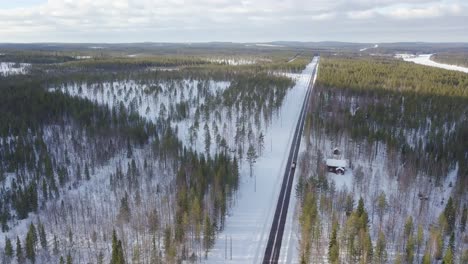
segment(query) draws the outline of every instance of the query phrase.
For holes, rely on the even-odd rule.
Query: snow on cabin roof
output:
[[[341,167],[345,168],[347,165],[347,160],[331,159],[327,159],[326,161],[326,165],[332,167]]]

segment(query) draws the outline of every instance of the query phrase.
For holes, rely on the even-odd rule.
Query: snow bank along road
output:
[[[295,167],[292,167],[292,162],[297,162],[297,159],[303,131],[307,107],[311,91],[311,90],[308,84],[308,89],[304,100],[299,118],[296,127],[287,162],[282,184],[270,233],[265,252],[263,263],[278,263],[278,259],[279,259],[285,224],[289,205],[295,171]],[[312,76],[314,76],[316,69],[315,68]]]
[[[215,264],[222,263],[237,264],[262,263],[282,183],[289,152],[297,122],[301,114],[302,104],[307,93],[308,87],[314,77],[313,73],[317,63],[317,58],[314,58],[301,73],[285,74],[296,81],[294,86],[287,93],[283,103],[277,113],[270,122],[268,127],[265,131],[265,146],[264,150],[257,160],[253,169],[252,177],[250,177],[249,166],[240,166],[241,174],[239,188],[229,213],[226,217],[224,228],[217,236],[214,247],[208,252],[207,258],[200,259],[202,263]],[[289,212],[284,230],[284,237],[292,235],[292,225],[288,225],[292,214]],[[296,249],[289,250],[288,246],[293,247],[292,243],[283,242],[281,253],[292,251],[291,254],[296,253]],[[292,194],[291,201],[296,197]]]

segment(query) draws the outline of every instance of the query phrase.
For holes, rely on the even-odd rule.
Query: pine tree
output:
[[[73,233],[71,229],[72,228],[69,228],[68,233],[68,238],[70,245],[73,245]]]
[[[37,239],[37,237],[35,233],[35,229],[33,224],[31,223],[29,230],[26,237],[26,242],[25,246],[26,256],[32,263],[35,263],[35,259],[36,255],[35,251],[35,247]]]
[[[410,234],[407,241],[406,246],[406,254],[405,256],[407,263],[413,263],[414,255],[414,240],[412,235]]]
[[[404,227],[404,238],[406,239],[412,234],[413,228],[413,220],[412,216],[409,216],[406,221]]]
[[[386,241],[384,233],[381,231],[379,231],[378,238],[375,248],[375,251],[377,263],[381,264],[386,263],[387,259]]]
[[[130,140],[131,139],[127,138],[127,158],[131,158],[133,155],[132,144],[131,146]]]
[[[102,251],[100,251],[97,258],[97,264],[103,264],[104,262],[104,255]]]
[[[58,255],[59,251],[59,242],[56,235],[54,234],[53,250],[53,254],[56,255]]]
[[[264,148],[264,135],[261,131],[260,134],[258,138],[258,145],[259,155],[262,155]]]
[[[22,249],[21,242],[19,238],[20,237],[17,237],[16,248],[16,254],[18,263],[23,263],[23,254]]]
[[[204,226],[204,232],[203,236],[204,240],[205,256],[207,256],[208,250],[213,246],[214,240],[215,231],[210,218],[207,214],[205,217]]]
[[[123,251],[122,244],[120,240],[118,240],[115,230],[113,230],[112,239],[112,251],[110,264],[125,264],[125,261]]]
[[[47,249],[47,240],[46,233],[44,227],[44,226],[39,220],[38,226],[39,238],[41,246],[43,249]]]
[[[377,206],[377,212],[379,219],[379,228],[381,227],[384,214],[387,209],[388,204],[386,200],[386,197],[385,192],[381,192],[379,196],[378,195]]]
[[[43,179],[42,188],[42,193],[44,200],[48,200],[48,191],[47,184],[45,179]]]
[[[360,217],[364,214],[365,211],[363,198],[361,197],[359,200],[357,210],[357,216]]]
[[[338,224],[336,223],[334,223],[332,229],[332,233],[331,238],[329,244],[329,250],[328,254],[329,258],[329,262],[333,264],[339,263],[339,246],[337,238]]]
[[[451,233],[454,230],[455,226],[456,214],[456,210],[454,206],[452,197],[450,197],[448,201],[444,210],[444,214],[447,222],[447,233]]]
[[[465,249],[463,252],[462,256],[461,257],[461,263],[468,263],[468,249]]]
[[[465,232],[466,228],[466,226],[468,215],[468,209],[466,204],[464,204],[461,220],[460,218],[460,228],[461,232]]]
[[[11,259],[13,256],[13,247],[11,241],[7,236],[5,239],[5,256],[9,259]]]
[[[140,254],[140,250],[138,245],[135,245],[133,250],[132,263],[133,264],[139,264],[140,262],[140,258],[141,258]]]
[[[422,260],[422,264],[431,264],[431,258],[429,252],[430,251],[426,251],[423,256]]]
[[[204,127],[205,145],[205,152],[207,155],[207,157],[210,153],[211,140],[211,136],[209,128],[207,123],[206,122]]]
[[[352,196],[351,195],[347,195],[345,205],[345,211],[347,216],[349,217],[351,214],[354,208],[354,200]]]
[[[85,178],[88,182],[90,179],[90,173],[88,163],[86,163],[85,166]]]
[[[65,264],[65,262],[63,256],[61,256],[59,262],[61,264]]]
[[[446,252],[445,256],[443,258],[443,262],[441,263],[446,264],[453,264],[453,253],[451,248],[449,247]]]
[[[68,253],[67,257],[66,264],[73,264],[72,258],[70,253]]]
[[[419,261],[419,255],[420,249],[424,241],[424,235],[423,228],[421,224],[419,224],[418,227],[416,240],[417,248],[417,261]]]
[[[452,250],[452,254],[454,252],[455,248],[455,234],[456,233],[452,232],[450,237],[448,247]]]
[[[366,231],[364,235],[364,244],[363,242],[364,250],[364,263],[373,263],[373,254],[374,256],[372,241],[369,233]]]
[[[82,178],[81,173],[81,168],[79,163],[77,164],[76,175],[76,179],[77,181],[81,181]]]
[[[247,160],[249,164],[250,170],[250,175],[252,178],[253,170],[253,166],[256,161],[257,155],[254,146],[250,144],[247,153]]]
[[[124,221],[122,222],[127,223],[130,221],[131,214],[130,209],[128,202],[128,195],[126,191],[125,194],[123,198],[121,199],[121,203],[118,217],[120,221]]]

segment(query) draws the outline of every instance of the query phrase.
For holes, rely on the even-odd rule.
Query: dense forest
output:
[[[325,109],[315,121],[331,133],[340,134],[348,131],[354,139],[365,139],[369,142],[380,141],[399,149],[418,169],[438,179],[457,163],[461,166],[459,173],[461,182],[468,184],[468,169],[466,161],[467,150],[468,112],[468,76],[463,73],[443,70],[386,59],[358,59],[354,58],[330,59],[325,58],[322,62],[316,91],[318,96],[318,109]]]
[[[44,64],[61,63],[75,60],[75,58],[69,55],[56,52],[25,51],[5,52],[0,51],[0,61],[20,63],[27,63]]]
[[[330,263],[441,263],[464,263],[468,261],[466,226],[467,217],[468,153],[468,75],[404,62],[386,58],[370,57],[342,57],[330,56],[321,59],[317,82],[314,88],[305,130],[306,134],[307,150],[303,153],[299,164],[300,174],[297,191],[301,207],[300,219],[300,255],[303,263],[318,263],[326,260]],[[324,159],[333,157],[331,152],[336,146],[341,150],[340,157],[349,160],[349,168],[343,176],[327,172]]]
[[[183,260],[194,262],[202,259],[214,244],[216,234],[224,228],[224,219],[235,199],[240,177],[240,167],[247,163],[251,168],[263,149],[263,134],[268,128],[271,118],[280,107],[287,91],[295,83],[284,75],[301,70],[307,60],[299,56],[288,65],[289,57],[281,57],[281,61],[254,65],[229,65],[192,57],[173,56],[165,58],[109,58],[87,59],[49,65],[33,65],[33,70],[23,76],[13,75],[0,77],[0,113],[0,221],[5,240],[1,242],[0,258],[6,263],[47,263],[177,263]],[[174,66],[179,69],[169,71],[163,68]]]

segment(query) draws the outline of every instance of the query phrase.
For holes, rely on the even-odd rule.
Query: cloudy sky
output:
[[[327,40],[361,42],[423,41],[440,42],[468,42],[468,0],[290,0],[0,0],[0,42],[141,42],[145,41],[164,42],[197,42],[214,41],[259,42],[280,40],[319,41]]]

